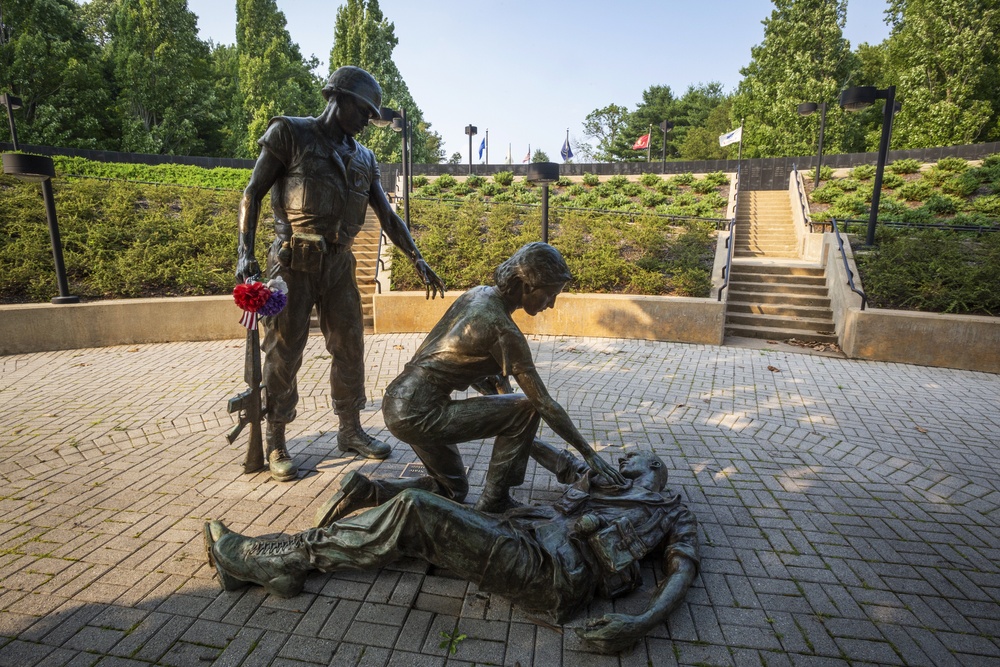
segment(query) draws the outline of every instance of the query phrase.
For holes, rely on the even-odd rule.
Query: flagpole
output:
[[[487,127],[485,134],[485,143],[486,141],[485,155],[486,159],[484,164],[488,166],[489,162],[489,131]]]
[[[647,152],[647,162],[651,162],[651,134],[652,126],[653,125],[649,124],[648,129]]]

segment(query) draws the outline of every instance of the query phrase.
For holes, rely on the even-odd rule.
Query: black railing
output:
[[[793,164],[792,171],[796,185],[803,222],[808,226],[810,234],[814,232],[814,224],[809,215],[807,200],[803,187],[802,180],[798,171],[797,165]]]
[[[847,278],[847,283],[851,290],[861,297],[861,311],[865,310],[867,303],[867,297],[864,292],[858,289],[854,283],[854,275],[849,266],[843,240],[837,225],[836,218],[831,218],[832,229],[836,237]]]
[[[889,221],[878,219],[878,225],[892,228],[922,230],[928,229],[933,230],[941,230],[959,232],[984,233],[1000,232],[1000,224],[987,226],[973,225],[957,225],[945,223],[917,223],[901,221]],[[845,219],[839,220],[843,225],[844,233],[848,233],[848,225],[853,223],[868,225],[868,219]],[[831,221],[813,223],[822,227],[821,231],[825,231],[826,227],[831,226]]]
[[[740,201],[740,168],[738,165],[736,174],[736,178],[734,186],[734,197],[735,201],[734,205],[733,216],[729,220],[729,234],[726,241],[727,255],[726,265],[723,268],[723,284],[720,288],[718,293],[717,300],[721,302],[724,290],[728,287],[734,253],[735,239],[735,227]]]

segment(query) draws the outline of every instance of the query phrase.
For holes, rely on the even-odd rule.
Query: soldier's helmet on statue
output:
[[[378,117],[382,98],[382,89],[373,76],[366,71],[356,66],[342,66],[332,73],[322,91],[325,99],[330,100],[332,96],[339,93],[351,95],[362,102],[367,106],[372,117]]]

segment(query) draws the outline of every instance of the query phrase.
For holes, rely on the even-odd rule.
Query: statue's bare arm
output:
[[[238,215],[238,238],[236,278],[237,282],[243,282],[248,278],[260,274],[260,268],[255,256],[255,238],[260,212],[260,206],[264,196],[284,173],[284,165],[267,148],[263,148],[256,162],[249,181],[241,199]]]
[[[372,182],[369,194],[369,204],[378,218],[383,229],[391,242],[395,245],[410,259],[425,285],[428,297],[435,298],[439,293],[443,298],[445,291],[445,284],[430,267],[422,257],[404,222],[392,209],[379,181],[375,178]]]

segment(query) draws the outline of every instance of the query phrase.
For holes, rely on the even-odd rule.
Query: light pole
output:
[[[559,179],[559,168],[558,164],[550,162],[529,163],[526,180],[530,182],[541,184],[543,188],[542,205],[542,242],[548,243],[548,215],[549,193],[549,184],[555,182]]]
[[[798,105],[798,111],[799,115],[804,116],[812,115],[818,108],[821,112],[818,143],[818,154],[814,184],[814,188],[818,188],[820,183],[820,172],[822,163],[824,131],[825,125],[825,118],[827,110],[827,104],[825,101],[818,104],[813,102],[807,102]]]
[[[673,128],[675,124],[667,120],[663,120],[659,125],[659,126],[663,133],[662,162],[660,171],[665,172],[666,146],[666,133]]]
[[[465,132],[469,137],[469,174],[472,174],[473,163],[472,162],[472,137],[477,134],[477,127],[470,124],[465,128]]]
[[[411,168],[408,161],[409,127],[406,119],[405,108],[402,108],[398,111],[381,106],[379,118],[370,120],[371,124],[381,127],[390,126],[393,131],[401,133],[402,145],[401,161],[402,167],[404,220],[408,228],[410,227],[409,196],[410,186],[410,174]]]
[[[881,133],[872,199],[872,203],[866,237],[866,245],[870,246],[874,245],[876,224],[882,184],[885,164],[887,156],[892,126],[893,114],[896,110],[895,97],[895,86],[889,86],[885,89],[880,90],[873,86],[861,86],[845,89],[840,96],[840,105],[845,111],[852,112],[863,110],[879,99],[885,100]]]
[[[79,303],[79,297],[70,295],[67,281],[51,183],[51,178],[55,176],[54,164],[51,157],[16,153],[3,153],[2,160],[4,173],[12,175],[22,180],[40,182],[46,211],[59,295],[50,301],[54,304],[66,304]],[[21,100],[9,94],[3,94],[0,99],[7,109],[14,150],[18,150],[16,130],[12,110],[21,106]]]
[[[21,108],[23,100],[8,93],[4,93],[0,98],[6,107],[13,147],[14,152],[19,150],[15,123],[12,110]],[[0,25],[1,30],[3,25]]]

